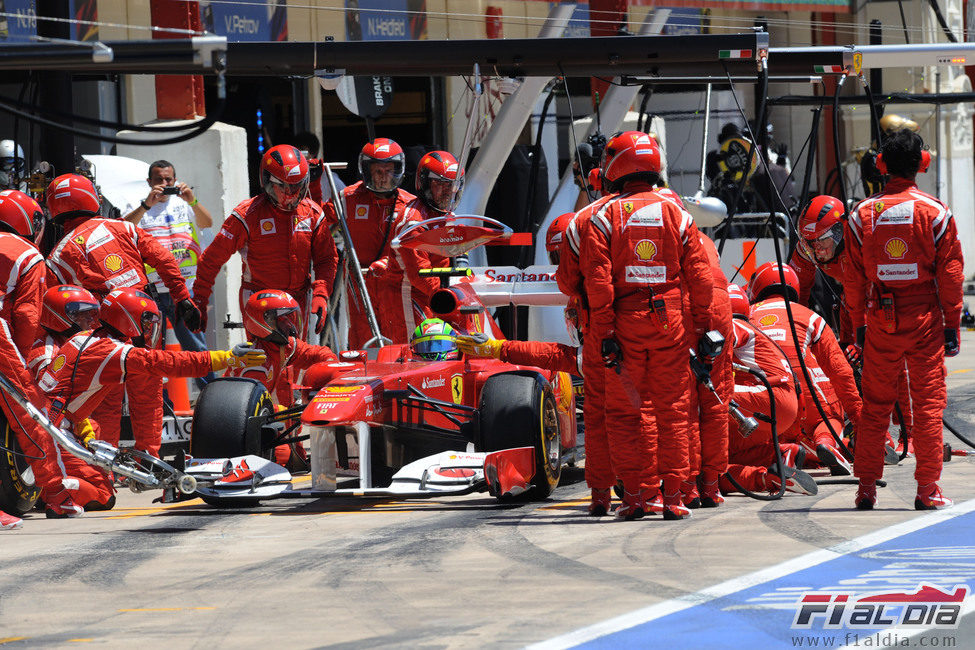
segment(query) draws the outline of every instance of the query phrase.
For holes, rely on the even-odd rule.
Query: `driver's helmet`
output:
[[[26,176],[26,164],[23,150],[20,145],[9,139],[0,141],[0,188],[19,189],[18,183]]]
[[[267,150],[262,159],[260,167],[260,179],[263,192],[272,205],[283,211],[294,211],[307,193],[309,181],[309,167],[305,156],[293,145],[278,145]]]
[[[9,189],[0,191],[0,231],[6,231],[14,233],[39,246],[43,237],[45,218],[41,206],[30,196],[18,190]]]
[[[161,326],[161,315],[157,305],[149,295],[131,286],[111,291],[103,300],[100,310],[100,320],[113,337],[122,340],[129,339],[135,347],[157,348]]]
[[[244,308],[244,326],[247,333],[252,337],[269,341],[281,345],[286,345],[291,337],[299,336],[302,331],[302,318],[300,306],[290,294],[282,290],[262,290],[251,295]]]
[[[421,358],[429,360],[445,360],[457,352],[456,337],[456,331],[451,325],[438,318],[430,318],[421,322],[414,331],[411,341],[411,346],[415,355]]]
[[[84,288],[74,285],[60,285],[49,288],[44,294],[40,319],[40,325],[50,333],[64,336],[71,335],[79,331],[94,329],[98,326],[100,305],[94,295]]]

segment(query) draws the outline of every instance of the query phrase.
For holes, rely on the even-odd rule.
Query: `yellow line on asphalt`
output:
[[[561,502],[561,503],[544,506],[537,508],[540,510],[555,510],[573,508],[589,504],[589,499],[584,499],[582,500]]]
[[[967,373],[972,371],[972,369],[958,369],[956,370],[951,371],[947,374],[956,374]]]
[[[5,638],[0,638],[0,644],[2,644],[19,641],[24,640],[30,637],[7,637]]]
[[[111,519],[123,519],[146,515],[171,510],[186,508],[198,507],[204,503],[201,499],[195,499],[188,501],[175,504],[168,504],[154,507],[136,508],[117,508],[109,512],[120,514],[110,515],[104,518]]]
[[[92,642],[96,639],[92,638],[79,638],[75,639],[69,639],[68,642]]]
[[[118,612],[169,612],[180,611],[203,610],[213,610],[217,607],[209,606],[201,606],[197,607],[182,607],[160,608],[141,608],[119,609]]]

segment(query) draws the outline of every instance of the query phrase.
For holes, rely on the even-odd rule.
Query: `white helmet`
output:
[[[26,164],[22,147],[9,139],[0,141],[0,189],[21,189],[15,186],[18,180],[23,180],[26,175]]]

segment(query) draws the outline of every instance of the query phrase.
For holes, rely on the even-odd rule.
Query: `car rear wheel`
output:
[[[34,447],[31,453],[25,454],[21,449],[13,430],[9,425],[5,417],[0,412],[0,510],[13,515],[23,515],[32,509],[39,497],[40,491],[36,484],[26,455],[36,456],[41,453]]]
[[[253,454],[263,456],[260,426],[248,429],[248,419],[253,416],[270,415],[275,410],[271,398],[262,384],[256,380],[245,378],[221,378],[207,384],[201,392],[193,414],[191,445],[191,452],[194,457],[205,458],[221,458]]]
[[[520,447],[533,447],[535,451],[535,472],[529,481],[535,486],[526,495],[532,499],[546,499],[558,484],[561,473],[561,452],[559,424],[556,401],[551,389],[536,377],[511,374],[503,374],[488,378],[481,392],[480,402],[481,435],[485,452]]]

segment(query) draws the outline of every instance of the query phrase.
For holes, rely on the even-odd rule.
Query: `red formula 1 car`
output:
[[[201,394],[194,413],[190,459],[176,466],[198,480],[197,495],[216,505],[247,504],[274,497],[316,497],[336,495],[421,497],[487,491],[498,497],[524,494],[533,498],[546,498],[558,483],[563,465],[581,459],[582,450],[577,445],[576,410],[571,377],[566,373],[514,365],[491,359],[422,360],[414,357],[409,345],[393,345],[341,355],[341,361],[324,365],[328,383],[303,387],[304,403],[277,413],[264,386],[250,379],[230,378],[211,382]],[[512,237],[510,228],[485,217],[446,217],[427,221],[402,233],[394,245],[416,248],[449,257],[462,255],[475,246]],[[470,270],[465,268],[435,269],[444,287],[431,300],[432,311],[462,331],[499,335],[500,331],[472,288]],[[267,460],[276,445],[308,441],[312,481],[310,489],[293,487],[290,471]]]

